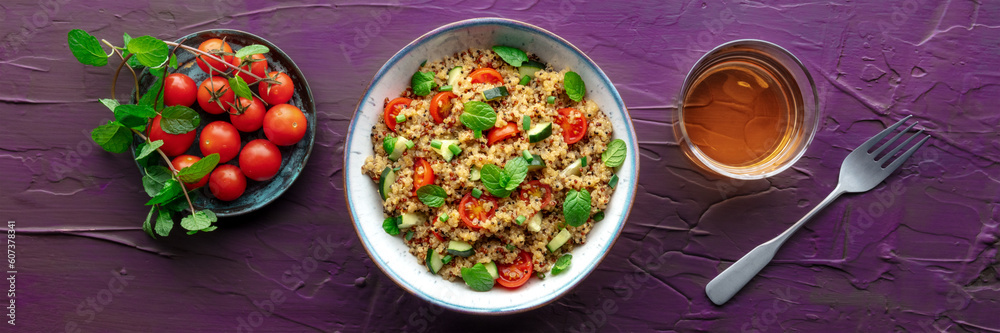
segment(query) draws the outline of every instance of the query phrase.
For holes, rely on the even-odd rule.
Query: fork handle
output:
[[[757,246],[709,282],[706,286],[706,293],[710,300],[717,305],[722,305],[731,298],[768,264],[785,241],[807,221],[841,195],[845,192],[838,185],[828,196],[801,219],[777,237]]]

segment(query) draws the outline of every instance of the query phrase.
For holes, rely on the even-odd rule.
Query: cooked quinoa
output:
[[[535,275],[549,272],[557,258],[585,241],[595,222],[592,218],[577,227],[567,225],[563,212],[563,203],[569,189],[590,191],[591,197],[591,216],[606,209],[613,190],[608,183],[616,170],[601,163],[601,156],[612,139],[612,126],[605,114],[600,111],[595,103],[585,97],[579,103],[569,99],[564,89],[563,78],[568,69],[557,71],[550,67],[537,72],[527,85],[519,85],[522,77],[516,69],[491,50],[471,49],[441,60],[425,63],[417,70],[434,73],[436,88],[447,85],[449,70],[459,65],[465,69],[463,75],[452,88],[457,97],[450,114],[439,125],[428,112],[436,89],[426,96],[416,96],[410,88],[399,95],[413,99],[412,103],[399,112],[406,120],[398,123],[394,133],[381,118],[372,129],[371,138],[375,154],[366,159],[362,171],[378,184],[385,167],[398,168],[397,178],[383,203],[386,216],[399,216],[403,213],[416,213],[427,217],[426,222],[402,231],[399,236],[407,245],[419,264],[424,265],[428,248],[447,256],[448,240],[460,240],[471,244],[476,253],[468,257],[455,256],[438,271],[441,276],[452,281],[463,278],[459,269],[481,263],[510,264],[522,250],[532,254]],[[471,181],[472,171],[490,163],[502,168],[506,162],[523,155],[524,149],[542,158],[545,168],[529,172],[524,182],[506,198],[498,198],[494,215],[484,221],[477,221],[481,229],[473,230],[465,225],[459,213],[459,202],[474,189],[479,189],[483,196],[491,196],[480,180]],[[488,146],[486,130],[479,139],[459,120],[465,102],[485,100],[482,92],[501,85],[485,83],[472,83],[468,73],[479,68],[494,68],[501,74],[509,95],[488,103],[497,112],[496,129],[511,123],[517,124],[517,134]],[[414,169],[420,157],[429,163],[435,176],[434,184],[442,187],[447,195],[444,205],[435,208],[424,204],[414,194]],[[566,144],[557,109],[576,108],[587,118],[586,135],[574,144]],[[543,209],[542,197],[529,195],[530,200],[523,200],[519,190],[534,179],[552,188],[552,203]],[[530,116],[531,124],[552,123],[552,134],[540,142],[530,143],[522,126],[523,116]],[[398,160],[392,162],[382,144],[387,135],[413,140],[414,147],[406,150]],[[450,162],[431,147],[432,140],[457,140],[461,151]],[[573,237],[553,253],[545,247],[562,228],[567,228]],[[530,217],[537,212],[542,215],[540,231],[534,232],[516,222],[519,217]],[[579,175],[561,176],[562,170],[584,157],[588,162]],[[386,96],[385,104],[397,96]],[[547,102],[550,96],[556,97],[554,103]],[[442,214],[448,216],[445,222],[439,218]]]

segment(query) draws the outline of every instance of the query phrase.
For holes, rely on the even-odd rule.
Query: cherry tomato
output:
[[[388,128],[394,132],[396,132],[396,117],[400,112],[403,108],[407,107],[412,103],[411,99],[402,97],[398,97],[390,101],[386,106],[384,110],[384,120]]]
[[[234,94],[225,78],[217,76],[213,76],[203,81],[199,86],[197,94],[197,99],[200,107],[206,112],[213,114],[221,114],[227,111],[234,101]]]
[[[530,253],[523,251],[522,250],[511,264],[497,264],[497,268],[499,277],[496,281],[502,286],[512,289],[518,288],[527,282],[533,272],[533,261]]]
[[[552,197],[552,188],[548,185],[542,183],[538,180],[534,180],[525,183],[520,189],[520,196],[521,200],[528,201],[534,200],[536,198],[541,199],[541,208],[544,209],[554,204]]]
[[[239,97],[229,110],[230,118],[231,123],[240,131],[245,132],[253,132],[259,130],[263,125],[266,109],[262,102],[254,96],[253,100]]]
[[[201,158],[196,156],[190,155],[180,155],[173,159],[171,165],[172,163],[173,168],[179,171],[199,161]],[[185,183],[185,186],[189,191],[204,186],[209,180],[209,176],[207,175],[195,183]]]
[[[516,135],[518,131],[518,126],[512,122],[508,122],[506,126],[494,128],[488,132],[487,137],[487,145],[492,145],[497,142],[512,137]]]
[[[451,92],[438,92],[431,100],[430,113],[436,123],[443,123],[445,118],[447,118],[450,114],[453,106],[452,99],[458,98],[457,95]]]
[[[433,184],[435,180],[435,175],[430,163],[422,158],[418,158],[414,164],[413,185],[414,183],[413,192],[414,197],[418,189],[423,186]]]
[[[224,201],[231,201],[237,199],[244,193],[247,184],[246,179],[238,166],[228,164],[224,164],[218,166],[211,174],[209,178],[209,190],[218,199]]]
[[[233,51],[230,45],[221,39],[213,38],[205,41],[200,44],[198,49],[207,53],[215,55],[222,58],[225,62],[232,63],[233,55],[222,55],[218,53],[232,53]],[[196,59],[197,65],[205,72],[211,75],[215,73],[208,68],[210,67],[219,72],[226,72],[227,66],[221,62],[203,55],[199,54]]]
[[[258,181],[265,181],[271,179],[279,172],[282,161],[281,153],[276,145],[269,141],[264,139],[256,139],[246,144],[239,156],[239,162],[241,171],[249,178]]]
[[[190,107],[197,100],[197,87],[195,83],[191,78],[184,74],[178,73],[174,73],[167,76],[165,80],[164,95],[164,102],[165,106],[171,106],[180,105]]]
[[[586,133],[588,124],[585,116],[578,110],[574,108],[563,108],[558,110],[559,115],[556,121],[561,124],[564,141],[568,144],[572,144],[581,140]]]
[[[304,137],[308,124],[305,116],[299,108],[288,104],[279,104],[272,107],[265,115],[263,124],[263,128],[266,138],[278,146],[288,146],[296,144]]]
[[[169,157],[171,157],[183,154],[190,148],[196,137],[196,130],[181,134],[170,134],[163,131],[160,125],[161,117],[162,116],[158,115],[153,120],[149,129],[148,136],[150,141],[163,140],[163,145],[159,148]]]
[[[241,69],[251,72],[255,76],[262,78],[266,77],[267,61],[263,54],[255,54],[246,58],[240,59],[234,57],[234,60]],[[237,75],[243,79],[246,83],[251,85],[259,81],[251,76],[241,71],[236,71]]]
[[[490,68],[481,68],[472,72],[469,77],[471,78],[471,83],[482,83],[499,84],[503,84],[503,76],[499,72],[494,69]]]
[[[241,142],[240,136],[236,128],[230,123],[223,121],[215,121],[205,126],[201,131],[199,141],[200,149],[203,155],[207,156],[213,153],[219,153],[220,159],[219,163],[224,163],[229,161],[238,155],[240,150]]]
[[[477,222],[487,220],[493,216],[497,207],[497,200],[491,196],[484,193],[477,199],[470,192],[464,196],[459,205],[459,210],[460,216],[463,222],[469,229],[478,230],[481,228]]]
[[[278,81],[280,84],[275,84],[264,82],[260,83],[258,88],[261,99],[269,105],[275,105],[288,102],[292,98],[294,91],[294,85],[291,79],[287,74],[279,72],[271,72],[267,74],[267,78]]]

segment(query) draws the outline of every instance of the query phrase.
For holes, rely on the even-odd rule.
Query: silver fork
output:
[[[907,150],[885,168],[881,167],[900,150],[922,133],[922,129],[910,137],[880,158],[876,159],[879,154],[909,131],[916,123],[910,125],[871,153],[867,151],[911,117],[907,116],[898,122],[882,131],[851,152],[843,161],[840,171],[838,184],[827,197],[801,219],[781,234],[774,238],[758,246],[730,266],[707,284],[706,292],[710,300],[717,305],[723,305],[744,286],[764,267],[769,263],[783,243],[807,221],[841,195],[845,193],[855,193],[869,191],[884,180],[890,174],[899,167],[920,147],[927,141],[929,135]]]

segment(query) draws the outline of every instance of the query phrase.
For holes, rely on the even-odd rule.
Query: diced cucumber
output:
[[[572,237],[568,229],[563,229],[546,245],[550,252],[554,252],[564,244]]]
[[[534,143],[539,142],[549,137],[552,133],[552,122],[546,122],[537,124],[527,131],[530,143]]]
[[[392,150],[388,157],[390,160],[395,161],[399,159],[402,155],[408,148],[408,144],[409,140],[403,137],[397,137]]]
[[[509,95],[507,88],[504,86],[500,86],[483,91],[482,94],[486,101],[493,101],[498,99]]]
[[[458,140],[436,140],[432,144],[432,149],[437,152],[447,161],[451,161],[456,154],[454,149],[450,147],[456,147],[460,153],[461,151],[458,145]],[[433,144],[440,141],[440,146]]]
[[[447,85],[450,86],[454,87],[461,78],[463,73],[463,67],[461,66],[457,66],[448,71],[448,78]]]
[[[447,250],[452,255],[464,257],[468,257],[474,254],[475,252],[472,247],[469,243],[463,241],[451,240],[449,243]]]
[[[540,212],[535,213],[532,217],[528,219],[527,223],[527,227],[529,231],[533,232],[537,232],[541,231],[541,226],[542,216],[541,218],[542,213]]]
[[[470,176],[470,180],[472,181],[476,181],[480,180],[481,176],[481,168],[479,167],[473,166],[471,170]],[[529,165],[529,169],[530,171],[530,167]]]
[[[424,224],[426,221],[426,217],[421,214],[415,213],[402,213],[401,218],[401,222],[398,226],[401,230],[405,230],[410,228],[419,224]]]
[[[428,248],[426,256],[426,266],[433,274],[437,274],[444,264],[443,261],[443,256],[434,251],[434,248]]]
[[[528,167],[527,167],[529,171],[533,171],[542,169],[546,167],[544,160],[542,160],[541,156],[536,154],[531,154],[532,158],[528,163]]]
[[[491,261],[491,262],[484,264],[487,270],[494,279],[495,279],[499,278],[498,271],[498,270],[495,263]]]
[[[390,167],[386,166],[380,177],[379,188],[379,193],[382,199],[386,200],[388,195],[391,191],[391,185],[396,181],[397,175],[395,171]]]
[[[526,75],[534,78],[536,72],[545,69],[546,65],[538,62],[532,61],[527,61],[522,64],[518,69],[520,77]]]
[[[565,177],[570,175],[574,175],[578,176],[581,175],[582,164],[582,160],[578,159],[572,163],[565,169],[561,172],[560,176]]]

